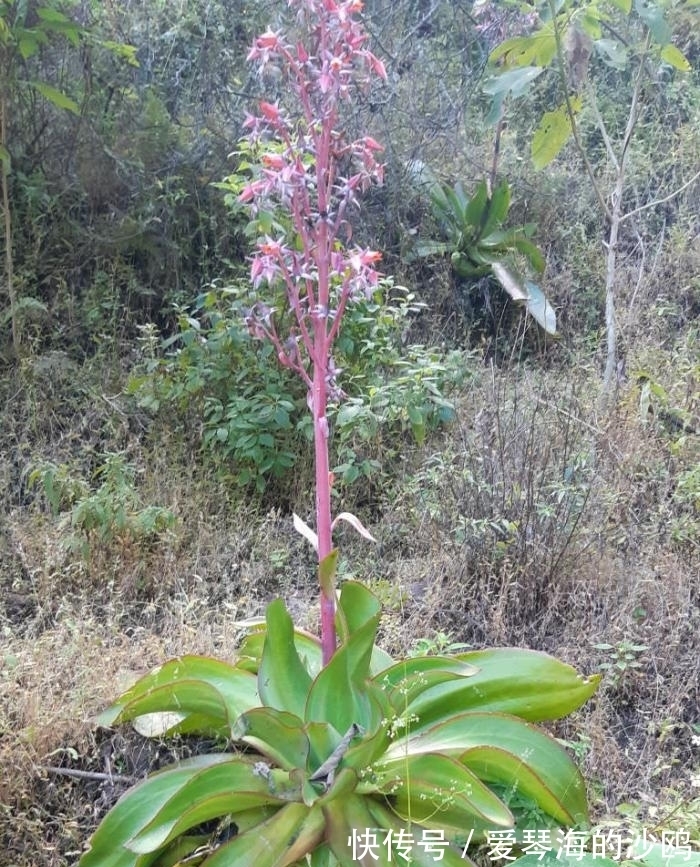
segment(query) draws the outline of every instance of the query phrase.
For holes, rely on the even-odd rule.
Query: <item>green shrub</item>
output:
[[[61,522],[62,528],[70,530],[66,543],[67,548],[79,551],[85,558],[93,553],[96,545],[105,546],[129,543],[143,546],[155,541],[175,525],[176,517],[170,510],[156,505],[144,506],[135,487],[135,471],[122,453],[106,454],[104,463],[94,473],[101,485],[91,493],[86,486],[77,488],[81,496],[75,496],[73,489],[57,487],[56,478],[61,479],[61,474],[43,473],[45,491],[59,507],[68,503],[63,492],[68,490],[74,497],[70,503],[70,511]]]
[[[280,366],[271,344],[252,340],[245,327],[245,310],[252,302],[248,287],[234,286],[213,286],[199,297],[192,308],[178,311],[178,334],[163,341],[164,355],[158,356],[152,329],[144,339],[148,349],[140,370],[132,375],[129,388],[143,407],[155,412],[172,408],[201,426],[204,451],[239,485],[262,492],[271,480],[283,478],[308,449],[311,433],[304,386],[294,374]],[[330,417],[335,426],[335,470],[341,483],[349,484],[360,476],[371,477],[398,451],[405,433],[421,444],[431,430],[453,419],[453,410],[447,394],[470,375],[469,357],[459,353],[446,354],[420,346],[402,345],[418,307],[409,292],[387,280],[382,283],[373,297],[349,306],[338,342],[335,364],[342,372],[348,400],[339,407],[330,406]]]

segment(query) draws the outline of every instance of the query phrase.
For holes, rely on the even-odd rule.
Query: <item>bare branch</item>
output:
[[[644,211],[662,204],[671,200],[679,195],[696,181],[700,179],[700,169],[689,180],[676,190],[664,197],[640,206],[620,217],[621,223],[631,218]]]

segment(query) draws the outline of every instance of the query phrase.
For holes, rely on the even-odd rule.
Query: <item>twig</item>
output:
[[[142,778],[124,775],[117,775],[101,772],[93,772],[53,766],[39,766],[40,770],[53,774],[65,776],[73,778],[114,783],[123,783],[128,785],[132,785],[140,781]]]
[[[676,197],[694,182],[700,178],[700,170],[693,177],[680,187],[671,193],[664,197],[642,205],[625,214],[620,217],[620,223],[621,223],[645,210],[662,204]]]

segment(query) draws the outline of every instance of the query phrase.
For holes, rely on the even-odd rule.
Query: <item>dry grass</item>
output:
[[[390,650],[403,653],[419,638],[443,634],[474,645],[513,644],[549,650],[590,673],[613,656],[594,645],[626,642],[647,648],[635,655],[635,666],[607,674],[597,698],[556,731],[575,747],[588,777],[596,815],[611,814],[622,801],[637,804],[639,816],[654,825],[673,809],[688,825],[697,806],[697,729],[700,701],[700,586],[697,542],[672,539],[673,521],[687,505],[674,499],[678,474],[699,458],[697,435],[680,443],[655,419],[640,418],[638,397],[630,392],[621,396],[619,415],[603,424],[595,415],[591,377],[584,372],[565,383],[553,372],[488,374],[459,400],[459,422],[439,441],[406,455],[371,522],[380,545],[371,551],[343,531],[343,575],[366,579],[386,604],[383,639]],[[261,613],[272,595],[285,595],[297,620],[314,626],[314,569],[311,554],[293,533],[287,516],[232,501],[167,431],[159,432],[158,448],[115,423],[105,408],[98,425],[102,444],[128,447],[145,501],[168,506],[179,516],[175,533],[152,545],[94,545],[88,562],[66,552],[57,524],[19,484],[7,498],[0,533],[0,867],[62,867],[75,861],[107,800],[104,784],[58,776],[45,770],[50,764],[103,772],[106,766],[138,773],[171,755],[163,744],[147,750],[137,738],[94,729],[93,715],[138,674],[174,655],[191,652],[231,657],[242,632],[235,621]],[[40,419],[32,439],[15,430],[11,460],[80,455],[85,443],[76,435],[53,446],[50,423]],[[21,482],[21,469],[4,463],[0,475]],[[63,418],[64,432],[76,424]]]

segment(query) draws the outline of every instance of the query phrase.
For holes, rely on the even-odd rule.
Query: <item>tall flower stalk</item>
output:
[[[283,33],[268,30],[256,39],[247,59],[258,63],[262,73],[273,71],[286,85],[290,100],[281,105],[262,101],[257,115],[248,115],[245,124],[251,142],[261,154],[259,173],[244,189],[239,199],[254,210],[274,208],[288,215],[288,227],[277,236],[260,238],[250,266],[253,288],[284,289],[289,310],[279,311],[259,299],[248,312],[247,322],[252,335],[272,341],[281,364],[295,371],[307,385],[309,407],[313,417],[316,482],[316,531],[307,533],[315,542],[320,564],[331,554],[333,529],[327,410],[329,402],[341,398],[332,351],[347,304],[359,296],[370,296],[378,283],[378,252],[352,245],[352,231],[347,211],[373,182],[382,182],[383,166],[376,159],[381,146],[369,135],[351,141],[341,126],[340,107],[358,88],[367,88],[373,75],[386,79],[383,63],[366,48],[367,36],[358,15],[362,9],[362,0],[289,0],[289,7],[297,12],[298,38],[288,39]],[[321,636],[324,665],[329,661],[336,647],[334,590],[328,581],[321,580]]]

